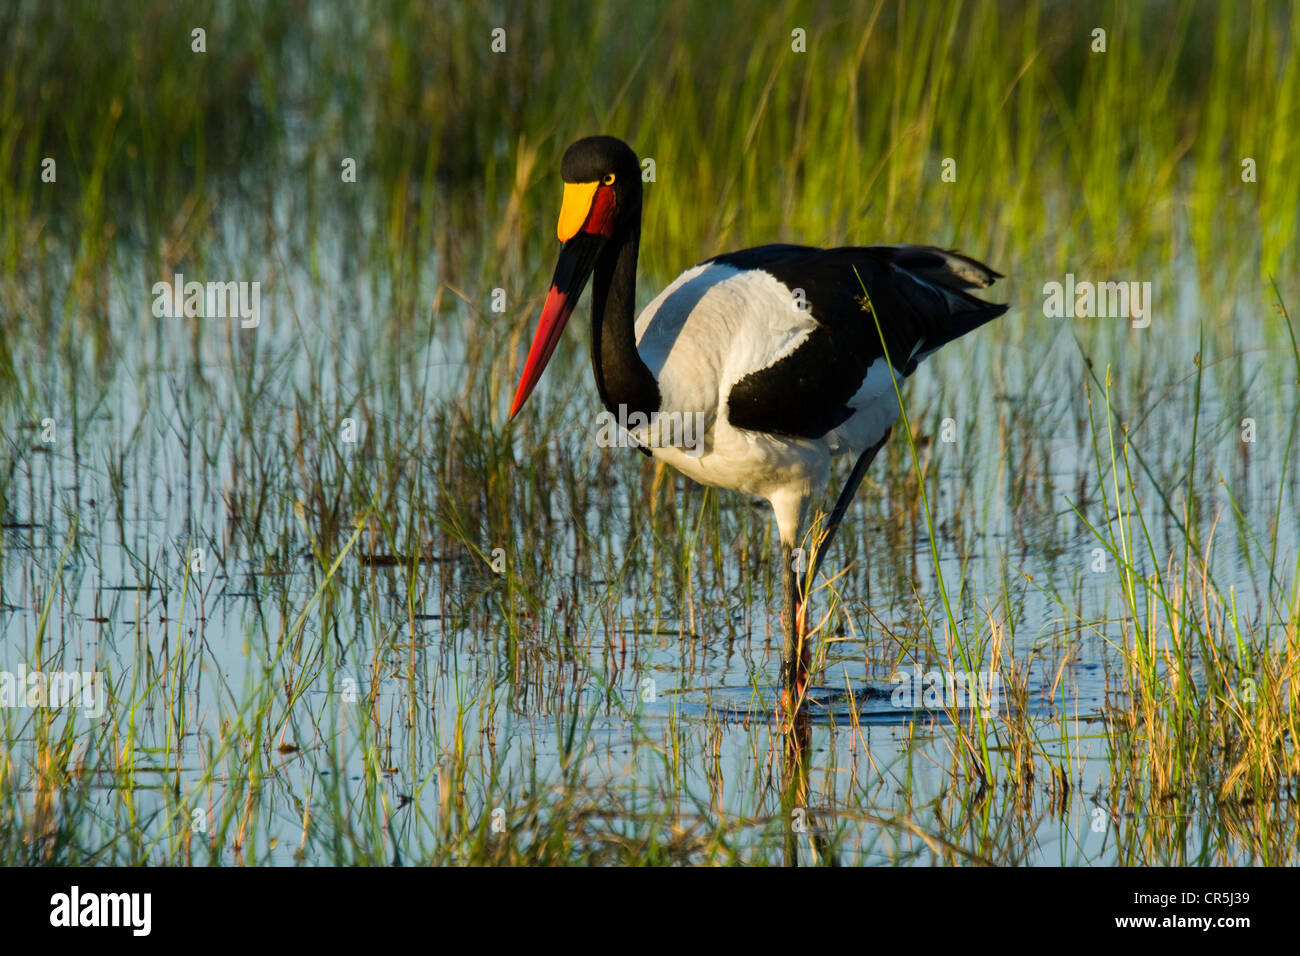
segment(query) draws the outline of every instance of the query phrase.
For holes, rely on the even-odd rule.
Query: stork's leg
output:
[[[814,579],[823,557],[847,511],[869,466],[890,435],[889,429],[884,436],[860,455],[829,517],[826,528],[815,549],[810,575],[796,574],[793,558],[793,545],[783,534],[781,548],[783,598],[782,702],[786,717],[792,717],[801,706],[810,673],[810,645],[806,638],[806,608],[807,596],[804,592],[804,581]]]
[[[859,456],[850,475],[841,492],[830,516],[825,530],[817,546],[813,560],[812,573],[808,576],[808,580],[814,580],[822,560],[848,508],[852,502],[869,466],[890,436],[891,430],[887,429],[880,441],[867,449]],[[798,598],[801,611],[804,597],[800,594]]]
[[[781,697],[782,720],[788,730],[792,720],[801,709],[804,695],[809,680],[811,657],[806,632],[802,586],[795,568],[793,546],[783,541],[781,546],[783,604],[782,617],[783,631]]]
[[[794,652],[799,641],[794,624],[794,591],[798,586],[794,580],[794,548],[781,540],[781,697],[786,698],[790,688],[794,687]]]
[[[783,530],[781,537],[782,584],[783,596],[782,704],[786,717],[793,716],[800,707],[809,678],[811,659],[810,646],[806,639],[806,595],[804,591],[804,581],[814,580],[822,559],[859,487],[867,469],[890,436],[890,429],[880,439],[860,455],[829,517],[825,531],[815,548],[810,575],[796,574],[793,558],[793,527],[789,539]]]

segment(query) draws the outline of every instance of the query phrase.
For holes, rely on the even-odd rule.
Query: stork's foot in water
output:
[[[776,717],[785,733],[792,729],[794,720],[803,705],[809,680],[811,661],[811,643],[808,639],[806,616],[806,601],[796,600],[793,618],[796,653],[791,661],[783,661],[782,672],[782,684]],[[788,626],[784,612],[781,617],[783,631]]]

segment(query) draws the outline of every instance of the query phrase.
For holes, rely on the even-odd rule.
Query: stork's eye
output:
[[[602,181],[604,186],[608,186],[612,185],[615,181],[615,174],[611,172],[604,177]]]

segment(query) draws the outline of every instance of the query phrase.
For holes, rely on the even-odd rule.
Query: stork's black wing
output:
[[[824,249],[783,244],[757,247],[715,257],[709,261],[742,270],[760,270],[773,276],[791,291],[792,304],[800,293],[817,326],[799,348],[769,367],[749,373],[732,387],[728,402],[729,421],[737,427],[790,437],[819,438],[854,414],[847,403],[858,390],[873,362],[888,352],[889,360],[902,377],[910,374],[927,354],[1006,312],[1007,305],[988,303],[969,294],[968,289],[987,287],[1001,275],[981,263],[952,252],[924,246],[877,246]],[[879,318],[879,331],[870,309]]]

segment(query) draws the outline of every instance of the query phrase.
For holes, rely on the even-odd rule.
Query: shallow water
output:
[[[43,368],[7,434],[0,669],[97,670],[112,682],[107,734],[82,755],[100,770],[78,825],[87,844],[110,840],[128,804],[148,860],[173,860],[189,813],[242,812],[241,840],[213,850],[220,861],[331,863],[354,858],[334,831],[303,836],[303,809],[328,793],[371,839],[369,853],[411,862],[435,852],[452,803],[461,827],[547,794],[576,793],[607,833],[633,833],[644,816],[672,818],[685,834],[725,825],[741,858],[779,860],[789,829],[779,796],[783,739],[773,720],[780,639],[768,510],[667,474],[654,523],[645,516],[654,466],[632,451],[598,448],[583,331],[571,331],[538,395],[537,421],[516,428],[499,444],[536,488],[484,494],[486,443],[458,418],[492,407],[480,376],[477,409],[462,406],[476,371],[475,334],[531,327],[536,304],[528,300],[499,317],[468,307],[409,324],[390,320],[391,286],[350,266],[347,243],[320,239],[316,271],[290,259],[263,288],[263,324],[247,331],[230,319],[157,320],[148,313],[150,278],[125,253],[108,280],[107,316],[118,350],[108,362],[50,360],[35,342],[14,338],[14,354]],[[819,635],[826,649],[809,707],[807,812],[834,849],[799,840],[798,855],[861,862],[1109,863],[1133,860],[1153,820],[1107,806],[1106,717],[1120,690],[1118,572],[1071,506],[1102,527],[1082,351],[1115,377],[1114,400],[1148,469],[1132,488],[1147,508],[1152,553],[1181,561],[1196,353],[1204,357],[1196,458],[1202,489],[1191,517],[1219,588],[1233,591],[1243,618],[1258,617],[1269,598],[1263,553],[1284,573],[1295,564],[1297,527],[1297,461],[1286,459],[1292,357],[1254,296],[1234,301],[1230,326],[1200,328],[1206,306],[1181,272],[1157,284],[1180,292],[1145,331],[1042,318],[1039,275],[1019,277],[1009,261],[1011,315],[926,361],[906,393],[936,527],[937,571],[901,431],[869,477],[826,567],[843,602]],[[951,669],[942,656],[954,646],[940,595],[940,577],[975,668],[989,668],[994,624],[1025,681],[1022,699],[995,695],[993,712],[1027,718],[1071,785],[1003,780],[986,789],[963,773],[959,728],[972,718],[968,701],[897,703],[891,676]],[[0,711],[12,749],[10,772],[28,777],[40,751],[28,708]],[[1204,827],[1191,818],[1141,859],[1204,859]],[[317,601],[323,570],[345,546],[366,496],[398,536],[387,541],[373,516]],[[262,275],[255,249],[211,250],[206,272],[220,277]],[[223,767],[250,744],[263,750],[252,792]],[[1252,858],[1229,832],[1210,856]],[[358,421],[357,445],[339,439],[342,418]],[[107,725],[71,717],[89,742]],[[439,295],[432,266],[415,299]],[[1254,418],[1258,441],[1241,441],[1242,418]],[[1104,399],[1093,385],[1094,416],[1104,430]],[[55,419],[54,441],[42,441],[40,421]],[[813,599],[817,614],[832,604],[827,588]],[[642,277],[642,302],[663,279]],[[499,547],[510,574],[491,567]]]

